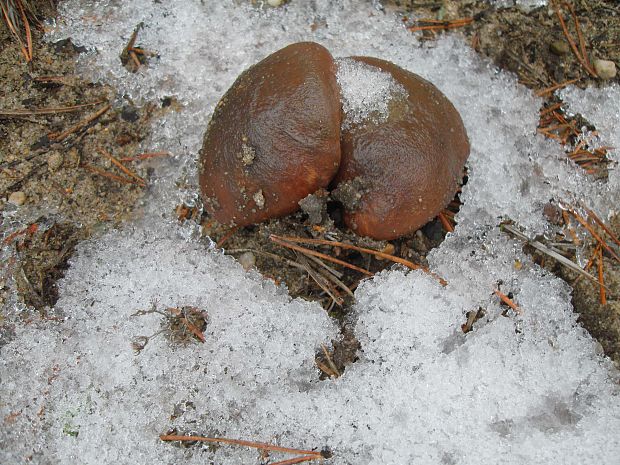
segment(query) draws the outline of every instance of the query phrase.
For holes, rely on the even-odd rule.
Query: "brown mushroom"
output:
[[[469,154],[469,142],[460,116],[452,104],[435,86],[418,76],[384,60],[367,57],[352,57],[347,65],[357,65],[369,71],[388,73],[393,79],[392,88],[382,101],[385,107],[384,114],[369,113],[362,121],[357,114],[348,124],[345,116],[341,137],[342,158],[339,170],[333,182],[335,189],[333,197],[342,198],[345,209],[345,223],[357,234],[383,240],[390,240],[414,231],[436,216],[452,199],[461,181],[465,162]],[[343,103],[346,108],[347,89],[343,86]]]
[[[221,223],[243,226],[288,214],[298,209],[300,200],[319,189],[327,186],[338,170],[340,159],[340,115],[339,92],[333,58],[323,46],[309,41],[290,45],[270,55],[241,74],[216,107],[205,136],[199,162],[199,181],[206,209]]]

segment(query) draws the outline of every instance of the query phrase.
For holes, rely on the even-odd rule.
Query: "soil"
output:
[[[28,65],[4,22],[0,26],[0,167],[0,210],[19,213],[20,225],[5,221],[4,246],[13,248],[8,268],[0,277],[0,304],[9,296],[9,281],[14,277],[21,300],[44,317],[57,300],[56,285],[78,243],[126,222],[138,214],[135,207],[149,181],[149,159],[136,159],[139,143],[147,137],[151,119],[175,107],[167,102],[138,107],[106,85],[89,83],[76,75],[75,62],[80,50],[67,40],[53,45],[41,41],[42,31],[34,27],[34,60]],[[247,267],[255,266],[267,277],[286,284],[291,295],[319,301],[342,325],[344,340],[332,352],[316,356],[326,376],[337,376],[355,357],[358,345],[348,329],[347,313],[353,301],[347,290],[352,291],[367,274],[332,263],[318,262],[305,254],[273,241],[270,236],[326,238],[377,250],[425,267],[427,252],[440,244],[451,224],[450,211],[408,236],[388,243],[359,238],[342,227],[339,202],[322,192],[307,201],[303,210],[288,217],[255,226],[231,230],[209,219],[200,209],[179,205],[176,212],[180,221],[200,222],[204,231]],[[601,79],[592,77],[571,51],[553,8],[543,7],[526,12],[516,8],[493,9],[483,1],[433,1],[393,0],[384,2],[385,8],[398,10],[407,25],[413,27],[472,17],[473,21],[447,32],[426,28],[419,40],[430,41],[442,33],[464,34],[477,52],[489,58],[500,68],[514,72],[523,84],[538,91],[574,78],[581,87],[601,85]],[[609,290],[606,304],[602,304],[598,286],[573,274],[546,257],[533,255],[573,286],[575,308],[583,325],[598,339],[607,354],[620,366],[620,303],[619,266],[605,251],[603,273]],[[620,5],[611,0],[574,0],[573,4],[591,61],[599,57],[620,64]],[[390,266],[403,266],[375,255],[338,247],[298,244],[373,273]],[[97,104],[64,113],[56,110],[44,115],[33,112],[16,114],[14,109],[64,108],[93,103]],[[128,60],[131,46],[119,51],[119,66],[145,66],[144,56]],[[585,167],[594,178],[605,177],[607,166],[604,153],[598,163]],[[572,37],[578,37],[567,7],[561,10]],[[55,15],[51,3],[41,2],[41,18]],[[122,162],[132,175],[119,169],[109,155]],[[26,203],[18,207],[10,203],[22,196]],[[449,206],[452,213],[458,210],[458,198]],[[568,134],[564,141],[569,146],[576,136]],[[434,23],[424,23],[411,18],[432,19]],[[575,120],[574,127],[580,127],[588,121]],[[620,233],[618,216],[612,226]],[[558,101],[550,98],[546,108]],[[585,247],[590,254],[593,244]]]

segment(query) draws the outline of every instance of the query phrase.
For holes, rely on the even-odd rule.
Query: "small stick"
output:
[[[325,344],[321,344],[321,347],[326,358],[329,366],[333,371],[335,373],[337,377],[340,377],[341,375],[339,371],[333,361],[329,353]]]
[[[206,340],[203,333],[184,316],[180,316],[183,314],[181,310],[177,308],[168,308],[169,311],[179,318],[190,331],[201,343],[205,343]]]
[[[20,45],[21,51],[25,58],[27,62],[31,61],[27,50],[16,28],[18,26],[14,24],[12,19],[12,15],[9,14],[4,2],[0,2],[0,7],[2,11],[5,18],[5,21],[11,32],[15,37]]]
[[[499,290],[495,290],[494,292],[501,300],[518,314],[523,314],[522,310],[507,296],[500,291]]]
[[[565,224],[572,238],[573,242],[575,246],[579,246],[581,242],[576,234],[576,233],[570,224],[570,220],[568,214],[566,210],[562,210],[562,216]]]
[[[432,272],[427,268],[409,261],[405,259],[381,252],[376,250],[360,247],[350,244],[337,241],[331,241],[319,239],[313,239],[279,236],[271,235],[273,241],[276,238],[282,240],[293,242],[314,244],[334,246],[374,255],[379,257],[384,258],[403,265],[413,270],[421,270],[429,274],[439,280],[442,285],[447,285],[447,281]]]
[[[559,102],[546,108],[540,110],[540,115],[541,117],[545,115],[561,108],[562,104],[562,102]]]
[[[111,108],[111,104],[107,104],[102,108],[95,113],[82,120],[75,125],[60,133],[52,133],[48,135],[49,138],[57,142],[61,142],[70,135],[75,132],[85,127],[100,117],[104,114]]]
[[[444,229],[448,232],[454,232],[454,229],[444,212],[439,212],[438,217]]]
[[[85,169],[101,176],[121,182],[125,184],[134,184],[139,185],[135,181],[119,176],[112,174],[100,169],[88,164],[84,163],[84,164],[80,165]]]
[[[574,54],[577,59],[588,73],[593,77],[598,77],[596,73],[592,70],[588,64],[580,54],[575,43],[570,34],[565,23],[559,8],[556,3],[554,6],[555,11],[560,23],[563,32]]]
[[[373,273],[361,268],[346,262],[332,257],[322,253],[318,252],[286,242],[286,240],[283,240],[277,236],[271,234],[270,238],[272,241],[280,245],[303,253],[307,255],[313,255],[315,256],[331,262],[336,263],[359,272],[364,274],[368,276],[373,276]]]
[[[22,17],[22,21],[25,29],[27,46],[28,56],[26,57],[28,62],[32,61],[33,57],[33,49],[31,32],[29,22],[23,7],[22,1],[18,1],[17,3]]]
[[[281,452],[302,455],[311,455],[317,458],[322,458],[320,452],[298,449],[283,447],[270,444],[243,440],[224,438],[213,438],[201,436],[190,436],[167,434],[160,435],[160,440],[165,441],[205,442],[244,446],[261,450],[265,450],[275,452]]]
[[[85,104],[63,107],[56,107],[33,109],[32,110],[26,109],[0,109],[0,117],[9,117],[32,116],[66,113],[74,112],[82,110],[84,108],[95,106],[105,102],[105,100],[101,100],[99,101]]]
[[[584,207],[589,217],[593,219],[611,238],[619,247],[620,245],[620,241],[614,234],[600,219],[595,213],[587,208]]]
[[[149,152],[145,153],[139,154],[134,157],[124,157],[119,159],[119,161],[123,162],[143,160],[152,158],[157,157],[171,156],[171,152]]]
[[[579,81],[579,79],[575,78],[577,79],[571,79],[555,85],[542,89],[536,92],[536,95],[540,97],[545,95],[546,94],[562,88]]]
[[[598,255],[598,275],[600,286],[599,285],[600,293],[600,301],[601,305],[606,305],[607,302],[604,282],[603,269],[603,259],[602,248],[600,248]]]
[[[318,368],[331,378],[334,378],[339,377],[330,368],[319,361],[315,359],[315,362]]]
[[[220,240],[216,243],[217,247],[222,247],[225,242],[232,237],[235,232],[239,229],[239,226],[235,226],[230,228]]]
[[[116,166],[123,172],[132,178],[133,178],[143,187],[147,186],[145,180],[130,170],[113,156],[102,148],[98,146],[97,151],[106,157]]]
[[[615,259],[620,263],[620,258],[609,246],[579,214],[575,210],[571,209],[569,211],[577,220],[583,226],[587,229],[590,233],[610,254]]]
[[[581,55],[587,66],[591,69],[591,65],[586,49],[585,42],[580,26],[578,19],[573,6],[571,3],[566,2],[565,4],[569,9],[574,22],[575,29],[577,33],[580,47]]]
[[[329,281],[328,281],[321,275],[314,270],[307,261],[304,256],[298,254],[297,257],[298,261],[301,263],[305,270],[319,286],[325,292],[329,295],[334,302],[341,306],[344,302],[343,300],[330,285]]]
[[[504,224],[499,228],[508,232],[543,253],[553,258],[570,269],[596,283],[598,282],[596,278],[588,273],[587,270],[582,270],[579,266],[556,251],[537,241],[531,239],[514,227],[508,224]]]

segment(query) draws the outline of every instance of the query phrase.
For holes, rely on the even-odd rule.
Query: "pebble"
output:
[[[256,263],[256,259],[255,255],[251,252],[248,251],[241,254],[238,259],[239,262],[245,271],[247,271],[254,267]]]
[[[615,77],[617,73],[616,68],[616,64],[612,61],[599,59],[595,59],[593,63],[593,67],[599,78],[606,80],[611,79]]]
[[[568,54],[570,50],[569,46],[565,41],[561,40],[555,40],[557,41],[553,41],[550,45],[550,51],[554,54],[560,56]]]
[[[48,169],[50,172],[54,172],[61,168],[63,164],[64,158],[63,160],[63,156],[60,152],[56,151],[52,151],[48,156],[47,161]]]
[[[24,192],[20,191],[16,191],[16,192],[11,193],[8,199],[8,202],[13,204],[17,206],[19,206],[23,205],[26,201],[26,195]]]
[[[284,2],[284,0],[267,0],[267,4],[272,7],[277,7],[281,6]]]

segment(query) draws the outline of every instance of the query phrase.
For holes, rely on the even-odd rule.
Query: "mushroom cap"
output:
[[[385,60],[367,57],[351,57],[352,60],[374,67],[391,75],[397,85],[402,86],[406,92],[393,95],[388,104],[388,113],[383,121],[369,120],[343,127],[341,135],[342,158],[339,170],[333,182],[336,192],[352,185],[364,186],[358,192],[358,200],[353,207],[345,205],[344,220],[348,227],[360,235],[382,240],[390,240],[414,231],[436,216],[453,198],[462,179],[464,166],[470,151],[468,138],[459,113],[447,98],[433,85],[420,77]]]
[[[340,161],[340,116],[339,89],[335,75],[335,63],[330,53],[321,45],[309,41],[290,45],[270,55],[242,73],[216,106],[205,136],[199,162],[199,181],[206,209],[221,223],[242,226],[289,214],[299,208],[298,201],[322,187],[327,187],[337,171]]]

